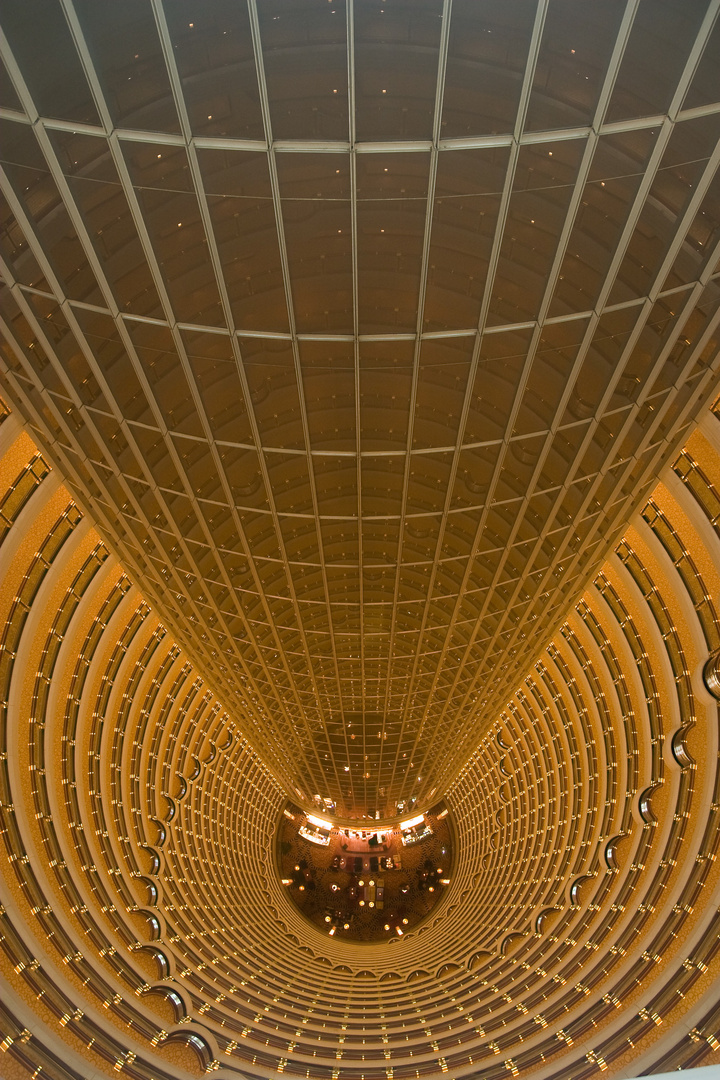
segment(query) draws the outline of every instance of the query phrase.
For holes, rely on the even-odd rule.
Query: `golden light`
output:
[[[326,820],[307,813],[307,821],[316,826],[324,829],[331,830],[333,827],[332,823]]]
[[[411,828],[423,822],[424,820],[424,813],[417,816],[406,820],[399,823],[401,830],[406,830]]]

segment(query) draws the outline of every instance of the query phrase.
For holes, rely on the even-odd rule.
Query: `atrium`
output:
[[[0,20],[0,1076],[9,1080],[187,1080],[212,1073],[222,1080],[508,1080],[595,1080],[717,1064],[720,1036],[720,0],[3,0]]]

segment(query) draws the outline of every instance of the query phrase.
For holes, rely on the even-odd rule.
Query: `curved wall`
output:
[[[177,1078],[209,1070],[228,1077],[389,1078],[523,1074],[583,1077],[607,1068],[625,1075],[711,1061],[720,1026],[718,705],[703,681],[703,667],[720,646],[720,420],[709,414],[472,757],[449,794],[458,833],[457,871],[440,910],[423,927],[390,944],[363,947],[330,939],[306,923],[286,898],[272,866],[272,837],[284,795],[45,462],[13,415],[0,424],[1,651],[3,713],[2,792],[2,1066],[8,1076]]]

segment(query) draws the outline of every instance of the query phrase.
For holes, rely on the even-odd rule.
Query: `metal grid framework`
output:
[[[342,816],[389,815],[440,797],[717,387],[720,120],[718,1],[582,4],[553,0],[485,5],[447,0],[356,4],[311,0],[232,4],[145,0],[100,6],[91,0],[7,0],[2,31],[2,310],[4,391],[26,418],[88,510],[281,782],[307,803],[317,795]]]

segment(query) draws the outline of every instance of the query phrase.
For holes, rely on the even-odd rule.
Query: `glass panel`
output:
[[[257,6],[273,135],[277,139],[294,139],[307,138],[348,140],[349,130],[347,89],[348,85],[345,0],[266,0]]]
[[[474,335],[458,339],[424,341],[421,346],[413,430],[413,448],[425,448],[454,446],[460,436],[458,427],[462,414],[473,349],[476,339]]]
[[[174,46],[174,55],[183,87],[183,93],[192,131],[196,135],[230,137],[246,139],[264,139],[264,130],[260,105],[255,62],[247,7],[232,0],[219,0],[199,5],[193,0],[175,0],[163,7]]]
[[[363,516],[370,516],[379,520],[385,518],[392,521],[399,519],[406,465],[406,459],[399,455],[384,455],[365,452],[361,460],[361,473]],[[395,554],[386,548],[384,562],[387,562]]]
[[[383,5],[364,3],[355,5],[356,134],[358,139],[367,141],[432,139],[438,64],[438,50],[441,28],[442,6],[441,0],[393,0]]]
[[[353,332],[353,314],[352,247],[348,155],[287,153],[278,155],[277,162],[284,223],[284,232],[291,283],[296,327],[298,331]]]
[[[219,450],[221,461],[232,495],[235,506],[245,509],[267,510],[269,506],[256,449],[222,446]]]
[[[427,212],[427,189],[430,154],[368,155],[358,156],[358,290],[361,333],[412,331],[416,329],[423,244]]]
[[[424,529],[430,529],[436,534],[440,528],[441,519],[446,500],[453,456],[451,452],[434,453],[413,453],[409,460],[407,499],[407,517],[416,519],[416,523]]]
[[[717,68],[718,58],[720,54],[720,22],[716,22],[708,41],[683,104],[683,109],[691,109],[720,101],[720,88],[718,84]]]
[[[151,471],[154,479],[163,492],[163,496],[176,522],[184,517],[189,501],[184,493],[184,487],[176,466],[170,454],[168,443],[158,430],[150,429],[138,424],[131,424],[131,430],[140,452]],[[181,510],[178,504],[181,500],[185,505]]]
[[[312,490],[309,482],[307,457],[303,454],[289,454],[277,449],[279,439],[271,444],[273,433],[268,431],[268,442],[273,448],[265,451],[265,459],[272,489],[272,500],[279,516],[289,515],[296,519],[298,515],[314,521]],[[309,560],[318,566],[317,551],[312,549],[304,552],[298,546],[291,556],[301,561]],[[277,559],[280,554],[277,550],[271,553]],[[254,391],[253,398],[257,397]]]
[[[513,194],[510,200],[488,318],[489,325],[533,320],[538,315],[572,195],[578,167],[585,148],[585,139],[577,139],[536,146],[522,146],[519,153]]]
[[[58,0],[10,0],[3,4],[3,28],[37,109],[42,116],[95,124],[99,123],[99,118],[66,21]]]
[[[126,325],[149,385],[166,424],[172,431],[203,438],[204,430],[194,404],[193,397],[179,359],[171,330],[168,327],[127,320]]]
[[[315,455],[312,461],[319,515],[324,519],[348,518],[353,520],[354,543],[357,548],[358,480],[357,460],[355,456],[333,456],[328,451],[327,455]],[[344,561],[348,561],[350,553],[346,549]],[[348,416],[351,425],[350,432],[352,435],[352,414]]]
[[[118,126],[152,131],[179,132],[180,127],[151,5],[149,0],[124,0],[120,3],[98,3],[94,0],[77,0],[75,5],[113,121]]]
[[[135,314],[157,317],[163,316],[160,300],[135,227],[134,221],[112,158],[105,140],[77,133],[49,132],[50,137],[73,196],[84,222],[119,309]]]
[[[160,145],[124,142],[123,151],[145,222],[178,321],[218,326],[225,324],[216,279],[210,259],[204,225],[194,191],[184,148],[170,148]]]
[[[443,105],[442,135],[447,138],[509,132],[513,131],[535,14],[535,7],[532,3],[511,5],[502,0],[486,0],[481,4],[473,3],[455,7],[452,13]]]
[[[325,451],[338,450],[354,453],[356,449],[355,398],[355,374],[354,351],[352,343],[301,341],[300,346],[303,386],[312,449]],[[354,457],[351,464],[356,467]]]
[[[412,341],[391,342],[362,342],[360,346],[361,442],[363,452],[369,451],[404,450],[407,440],[412,380],[414,345]]]
[[[616,85],[607,112],[606,121],[611,122],[639,116],[652,116],[667,111],[706,11],[702,4],[689,4],[681,0],[654,0],[653,4],[640,4],[635,17]]]
[[[485,504],[501,444],[496,441],[493,445],[476,447],[471,449],[463,449],[460,455],[453,495],[452,507],[454,512],[482,508]],[[531,453],[525,446],[527,440],[523,440],[523,453]]]
[[[639,312],[638,307],[605,313],[599,321],[584,357],[582,367],[573,387],[562,423],[571,424],[589,419],[596,414],[601,405],[609,383],[621,362],[622,355],[635,326]],[[629,382],[623,386],[624,400],[615,404],[625,404],[632,399],[633,387]]]
[[[51,346],[53,354],[57,359],[62,376],[62,393],[69,394],[65,386],[72,387],[83,404],[94,406],[96,410],[110,413],[110,407],[75,335],[72,331],[63,312],[55,300],[43,297],[36,294],[27,294],[27,302],[34,311],[42,333]]]
[[[14,278],[20,284],[50,292],[50,288],[29,245],[24,233],[17,221],[4,196],[0,196],[0,251]]]
[[[201,397],[207,418],[217,441],[248,446],[254,442],[231,341],[229,335],[182,330],[182,337],[198,391]]]
[[[243,362],[251,399],[251,406],[255,416],[263,445],[276,448],[305,450],[305,444],[293,353],[287,342],[249,338],[242,341]]]
[[[556,417],[556,413],[575,368],[577,352],[583,340],[587,324],[585,320],[569,323],[562,323],[545,328],[541,336],[515,423],[514,434],[528,434],[549,429]]]
[[[493,498],[500,503],[518,503],[529,491],[531,482],[541,454],[546,444],[546,435],[541,434],[521,437],[514,435],[504,455],[504,461]],[[522,420],[517,426],[516,431],[523,427]],[[537,422],[533,425],[527,425],[537,430]],[[546,400],[550,395],[546,395]]]
[[[439,154],[424,313],[424,329],[431,330],[470,328],[477,326],[487,279],[487,270],[505,176],[509,151],[505,147],[486,150],[447,151]]]
[[[392,203],[398,200],[420,200],[424,203],[427,197],[430,162],[430,153],[369,153],[358,155],[356,167],[357,183],[357,194],[359,202],[376,202],[381,201]]]
[[[96,359],[99,364],[112,396],[125,417],[130,421],[145,425],[156,425],[158,421],[148,403],[141,383],[134,369],[112,318],[108,315],[76,307],[74,314]]]
[[[610,0],[598,5],[589,4],[579,8],[576,0],[554,0],[548,7],[525,125],[526,130],[538,130],[587,125],[592,121],[598,97],[615,42],[617,31],[626,6],[623,0]]]
[[[208,451],[207,444],[200,440],[190,439],[172,432],[172,440],[193,493],[199,499],[221,501],[223,497],[219,479],[213,458]],[[196,542],[206,543],[205,534],[199,531],[195,532],[196,527],[192,525],[192,539]],[[187,519],[182,524],[185,537],[188,538],[188,523]],[[188,507],[187,513],[194,516],[194,510]],[[196,550],[195,555],[199,554]]]
[[[550,308],[550,316],[590,310],[595,307],[634,198],[642,180],[643,170],[654,146],[657,130],[601,136],[598,142],[588,178],[570,237]]]
[[[18,97],[4,63],[0,59],[0,107],[19,111],[23,111]]]
[[[675,126],[652,184],[618,273],[618,277],[610,295],[610,304],[646,295],[652,286],[661,264],[674,238],[680,218],[694,194],[710,155],[715,149],[720,131],[720,116],[710,116],[686,121]],[[698,277],[703,260],[702,243],[695,250],[695,266],[690,268],[693,278]]]
[[[104,306],[104,299],[88,263],[84,250],[72,224],[31,128],[23,124],[0,121],[5,170],[18,198],[35,228],[45,256],[53,268],[69,298]]]
[[[531,336],[529,329],[484,335],[480,355],[463,442],[485,444],[504,437],[509,417],[522,372]]]
[[[235,151],[199,151],[199,160],[208,197],[209,208],[236,327],[242,330],[288,331],[289,323],[266,154]]]

